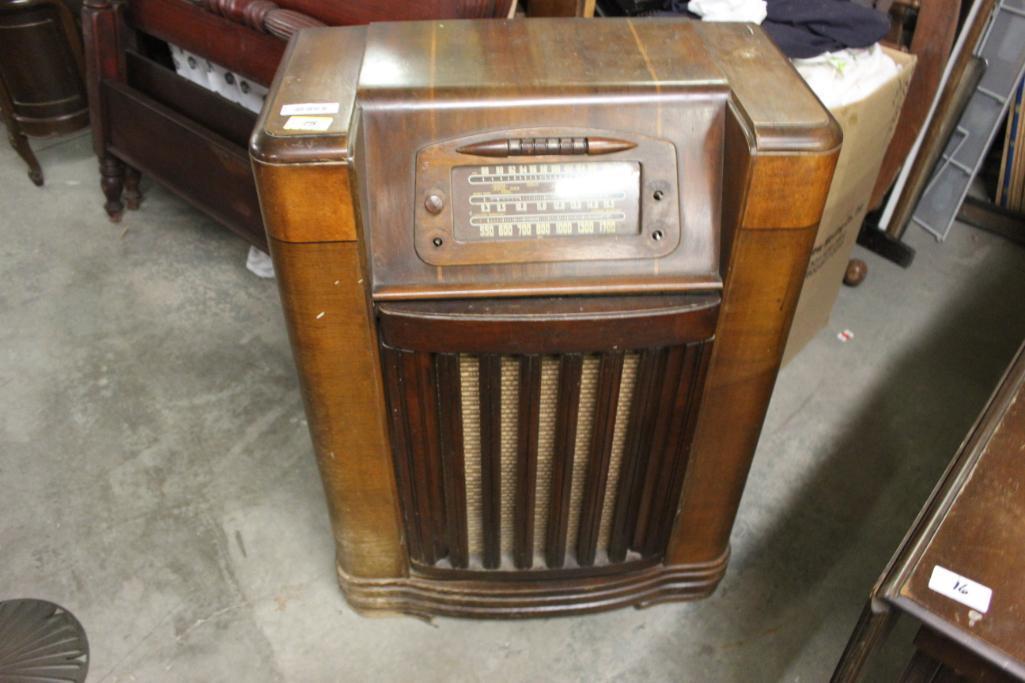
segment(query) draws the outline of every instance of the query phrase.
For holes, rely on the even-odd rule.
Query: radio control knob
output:
[[[444,207],[444,199],[439,194],[433,193],[428,195],[424,202],[425,209],[430,213],[435,215],[440,214]]]

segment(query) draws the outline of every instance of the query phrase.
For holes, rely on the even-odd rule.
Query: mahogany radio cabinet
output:
[[[333,526],[340,584],[355,609],[479,617],[546,616],[701,597],[714,590],[727,565],[730,532],[771,393],[840,144],[839,129],[786,60],[756,27],[668,20],[533,20],[396,23],[302,31],[293,37],[252,140],[250,154]]]

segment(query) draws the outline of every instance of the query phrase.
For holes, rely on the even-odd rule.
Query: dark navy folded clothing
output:
[[[855,4],[849,0],[767,0],[767,16],[761,25],[785,55],[792,58],[809,58],[828,52],[848,48],[867,47],[877,42],[887,34],[890,24],[888,16],[874,9]],[[676,13],[687,14],[687,0],[669,0],[666,6]]]
[[[868,47],[883,38],[889,30],[890,22],[888,16],[871,8],[865,7],[846,0],[767,0],[767,16],[762,25],[764,29],[786,55],[793,58],[813,57],[826,52],[849,48]]]

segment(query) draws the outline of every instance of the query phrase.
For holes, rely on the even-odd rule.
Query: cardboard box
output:
[[[885,52],[897,63],[899,73],[865,97],[852,103],[829,110],[843,129],[844,140],[818,232],[783,358],[784,364],[798,353],[817,332],[829,322],[831,310],[839,292],[845,270],[866,212],[872,191],[908,89],[916,58],[912,55],[884,48]]]

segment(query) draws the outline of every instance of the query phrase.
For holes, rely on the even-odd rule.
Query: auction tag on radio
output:
[[[930,589],[982,613],[987,612],[992,596],[992,589],[953,572],[936,564],[933,570],[928,585]]]
[[[319,103],[299,103],[282,105],[280,113],[283,116],[329,114],[337,114],[339,111],[339,103],[335,102],[323,102]]]
[[[301,131],[324,131],[328,129],[333,121],[333,117],[327,116],[291,116],[284,125],[284,130]]]

